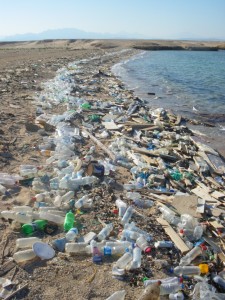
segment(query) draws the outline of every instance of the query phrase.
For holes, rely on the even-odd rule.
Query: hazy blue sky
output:
[[[225,0],[0,0],[0,36],[5,36],[20,33],[34,32],[35,33],[49,29],[70,28],[75,28],[87,31],[98,32],[106,32],[115,33],[122,32],[142,34],[150,38],[179,38],[188,36],[210,38],[225,38]]]

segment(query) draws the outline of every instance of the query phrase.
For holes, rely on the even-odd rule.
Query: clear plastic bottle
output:
[[[75,207],[78,209],[82,207],[87,208],[91,207],[92,205],[92,201],[93,203],[92,199],[90,199],[88,195],[86,195],[81,198],[75,203]]]
[[[59,195],[57,195],[54,200],[54,202],[53,202],[56,207],[61,207],[62,203],[62,197]]]
[[[134,202],[135,205],[141,208],[149,208],[153,206],[154,205],[154,201],[150,200],[135,199]]]
[[[19,249],[27,248],[32,247],[32,245],[36,242],[40,242],[41,240],[39,238],[35,237],[30,237],[28,238],[20,238],[16,240],[16,248]]]
[[[7,211],[2,211],[1,213],[1,217],[6,219],[10,219],[14,220],[15,218],[15,212],[11,210],[5,210]]]
[[[64,202],[68,201],[74,198],[74,191],[70,191],[68,192],[61,197],[63,203]]]
[[[142,252],[140,248],[139,247],[135,247],[133,250],[133,258],[130,269],[135,269],[140,267],[141,265],[142,254],[140,253]]]
[[[172,248],[174,244],[172,243],[174,242],[168,241],[158,241],[154,243],[155,248]]]
[[[133,257],[133,256],[130,252],[126,252],[116,263],[116,267],[121,269],[125,269],[128,264],[132,261]]]
[[[181,259],[179,265],[181,266],[190,265],[191,262],[197,257],[201,255],[202,255],[203,251],[207,249],[207,247],[203,245],[202,245],[194,247],[191,251],[190,251],[183,257]]]
[[[121,222],[124,226],[127,222],[128,223],[132,216],[133,212],[133,208],[130,206],[129,206],[126,211],[121,221]]]
[[[172,283],[168,282],[170,283],[164,282],[166,283],[161,284],[160,289],[160,295],[168,295],[172,293],[174,293],[182,289],[182,284],[178,282],[176,283]]]
[[[127,192],[126,195],[126,197],[132,200],[142,199],[141,198],[141,194],[137,192]]]
[[[65,252],[69,253],[78,254],[76,255],[81,254],[90,254],[87,248],[87,243],[66,243],[65,248]]]
[[[124,215],[127,208],[127,204],[123,201],[121,199],[117,199],[116,202],[116,206],[118,207],[119,211],[119,217],[123,217],[123,215]]]
[[[143,251],[147,253],[151,251],[151,248],[148,243],[144,235],[141,235],[136,241],[136,245]]]
[[[13,209],[13,211],[23,213],[32,213],[33,210],[32,207],[28,206],[14,206]]]
[[[126,291],[124,290],[120,290],[122,291],[118,291],[114,293],[109,297],[105,300],[123,300],[125,299]]]
[[[71,228],[66,234],[65,237],[67,241],[74,241],[78,234],[78,229],[74,227],[75,228]]]
[[[164,283],[176,283],[180,282],[178,277],[167,277],[169,278],[158,279],[146,280],[144,281],[144,285],[145,287],[152,284],[157,283],[155,282],[161,281],[162,285]]]
[[[171,224],[176,225],[179,223],[180,219],[181,218],[176,217],[175,213],[172,210],[165,206],[160,206],[162,207],[159,207],[160,212],[162,213],[163,217],[167,222]]]
[[[30,214],[26,214],[19,212],[18,211],[15,215],[15,220],[19,223],[23,224],[27,223],[31,223],[33,219],[33,216]]]
[[[101,241],[107,238],[112,230],[113,230],[113,224],[111,223],[109,224],[108,224],[101,230],[97,236],[100,241]]]
[[[148,242],[152,240],[152,238],[149,234],[149,233],[143,230],[136,226],[134,222],[132,222],[124,225],[124,229],[128,229],[132,231],[138,232],[140,235],[144,235],[146,239]]]
[[[133,240],[135,241],[140,237],[140,233],[130,230],[126,229],[122,231],[122,236],[121,234],[122,239],[125,239],[129,241]]]
[[[25,262],[30,260],[36,257],[36,256],[33,250],[31,249],[27,249],[29,250],[25,250],[14,253],[13,258],[17,263]]]
[[[178,266],[174,268],[174,272],[177,276],[186,275],[194,276],[195,275],[200,275],[201,272],[199,267],[197,266]]]
[[[41,211],[40,214],[40,218],[44,220],[45,220],[58,224],[62,225],[63,223],[64,225],[64,217],[58,215],[50,214],[51,213]]]
[[[4,186],[0,184],[0,194],[5,195],[7,190]]]

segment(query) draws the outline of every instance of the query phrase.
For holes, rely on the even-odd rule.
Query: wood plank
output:
[[[196,187],[196,188],[191,190],[191,192],[198,196],[199,197],[203,199],[205,199],[206,202],[210,202],[218,204],[218,205],[221,204],[220,202],[208,194],[208,193],[207,191],[206,193],[204,189],[200,187]]]
[[[217,191],[214,191],[214,192],[210,194],[211,196],[219,200],[220,199],[225,197],[225,194],[221,192]]]
[[[102,125],[108,130],[118,130],[124,125],[120,125],[114,124],[116,123],[112,121],[110,122],[102,122]]]
[[[181,238],[174,230],[167,221],[163,219],[160,217],[161,218],[157,218],[158,223],[162,225],[164,230],[169,236],[176,246],[181,252],[185,254],[186,253],[190,250]]]
[[[209,221],[209,223],[213,228],[218,229],[224,228],[224,226],[216,221],[216,220],[212,221]]]

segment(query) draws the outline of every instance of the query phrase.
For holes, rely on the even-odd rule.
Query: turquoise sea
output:
[[[127,88],[134,90],[136,95],[145,100],[153,107],[161,107],[170,109],[175,113],[183,115],[181,116],[202,120],[214,124],[215,128],[203,126],[197,129],[214,139],[220,140],[225,137],[225,51],[145,51],[126,61],[121,62],[113,67],[113,72],[126,84]]]

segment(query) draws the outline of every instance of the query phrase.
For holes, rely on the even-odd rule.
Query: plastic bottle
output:
[[[32,213],[33,210],[32,207],[28,206],[14,206],[13,209],[13,211],[23,213]]]
[[[118,291],[114,293],[109,297],[105,300],[123,300],[125,299],[126,291],[124,290],[120,290],[122,291]]]
[[[215,276],[213,279],[213,281],[224,289],[225,289],[225,281],[222,277],[218,276]]]
[[[83,207],[87,208],[92,206],[92,199],[90,199],[88,195],[86,195],[84,196],[78,200],[75,204],[75,207],[78,209],[82,207]]]
[[[158,241],[154,243],[155,248],[172,248],[174,244],[172,243],[174,242],[168,241]]]
[[[65,248],[65,252],[69,253],[78,254],[76,255],[81,254],[89,254],[88,248],[87,247],[87,243],[66,243]]]
[[[141,194],[137,192],[127,192],[126,195],[126,197],[132,200],[141,199]]]
[[[64,224],[64,217],[48,213],[49,212],[42,212],[41,210],[40,214],[40,218],[44,220],[45,220],[58,224]]]
[[[71,211],[67,213],[65,217],[64,224],[64,230],[67,231],[69,231],[72,227],[73,229],[75,218],[74,214],[73,214]]]
[[[106,241],[106,246],[108,246],[114,248],[118,247],[119,248],[123,248],[124,252],[125,252],[126,249],[132,247],[132,243],[128,241],[115,241],[117,242],[111,241]]]
[[[127,208],[127,204],[123,201],[121,199],[117,199],[116,202],[116,206],[118,207],[119,211],[119,217],[123,217],[123,215],[124,215]]]
[[[63,203],[64,202],[68,201],[74,198],[74,191],[70,191],[68,192],[61,197]]]
[[[154,205],[154,201],[149,200],[135,199],[134,202],[135,205],[141,208],[149,208],[153,206]]]
[[[154,284],[147,286],[141,295],[141,297],[137,299],[140,300],[156,300],[160,299],[160,288],[161,282],[159,281],[155,282]]]
[[[125,269],[129,262],[131,262],[133,258],[133,256],[130,252],[126,252],[116,263],[116,267],[121,269]]]
[[[160,279],[145,280],[144,283],[145,288],[146,286],[151,285],[159,281],[161,281],[162,285],[164,283],[176,283],[180,282],[179,278],[175,277],[167,277],[169,278],[165,278],[158,280]]]
[[[10,219],[14,220],[15,218],[15,212],[11,210],[5,210],[7,211],[2,211],[1,213],[1,217],[5,219]]]
[[[23,224],[21,228],[23,233],[27,235],[31,235],[32,234],[36,231],[39,230],[43,231],[45,228],[47,224],[47,221],[43,220],[35,220],[35,221],[29,224]]]
[[[202,255],[203,251],[207,249],[207,247],[203,245],[202,245],[194,247],[191,251],[190,251],[183,257],[181,259],[179,265],[183,266],[187,265],[191,265],[189,264],[198,256]]]
[[[104,238],[105,240],[107,236],[108,237],[110,233],[113,229],[113,224],[111,223],[109,224],[107,224],[106,227],[105,227],[101,230],[97,236],[100,241],[104,240]]]
[[[31,223],[33,219],[33,216],[32,215],[19,212],[16,212],[15,215],[15,220],[19,223],[23,224],[27,223]]]
[[[175,294],[173,293],[169,294],[169,299],[172,300],[184,300],[184,296],[182,292],[180,292],[176,293]]]
[[[128,229],[132,231],[138,232],[139,234],[144,235],[146,239],[148,242],[152,240],[152,238],[149,234],[149,233],[137,227],[134,222],[132,222],[124,225],[124,229]]]
[[[121,236],[123,240],[124,238],[129,241],[135,240],[133,241],[135,241],[140,237],[140,233],[130,230],[126,229],[122,231],[122,235]]]
[[[25,248],[32,247],[32,245],[36,242],[40,242],[41,240],[39,238],[35,237],[32,237],[28,238],[20,238],[16,240],[16,247],[17,249],[21,249]]]
[[[61,207],[62,203],[62,197],[59,195],[57,195],[54,200],[53,204],[57,207]]]
[[[143,251],[146,253],[149,253],[151,250],[151,248],[148,243],[144,235],[141,235],[136,241],[136,245]]]
[[[78,229],[74,227],[72,228],[66,233],[65,237],[67,241],[74,241],[78,234]]]
[[[36,256],[33,250],[31,249],[27,250],[25,250],[14,253],[13,258],[17,263],[28,261],[36,257]]]
[[[141,257],[142,259],[141,249],[139,247],[135,247],[133,250],[133,258],[130,269],[135,269],[140,267],[141,265]]]
[[[200,275],[201,272],[199,267],[197,266],[178,266],[174,268],[174,273],[179,276],[184,275],[188,275],[192,276],[196,275]]]
[[[160,295],[168,295],[172,293],[174,293],[182,289],[182,284],[178,282],[176,283],[172,283],[168,282],[170,283],[164,282],[166,283],[161,284],[160,289]]]
[[[172,210],[165,206],[160,206],[162,207],[159,207],[160,212],[162,213],[163,217],[167,222],[171,224],[176,225],[178,224],[180,220],[175,214]]]
[[[102,261],[102,255],[99,249],[98,248],[97,244],[93,246],[92,253],[92,261],[95,263],[101,263]]]
[[[127,223],[128,223],[132,216],[133,212],[133,208],[130,206],[129,206],[126,211],[121,221],[121,222],[123,225]]]

